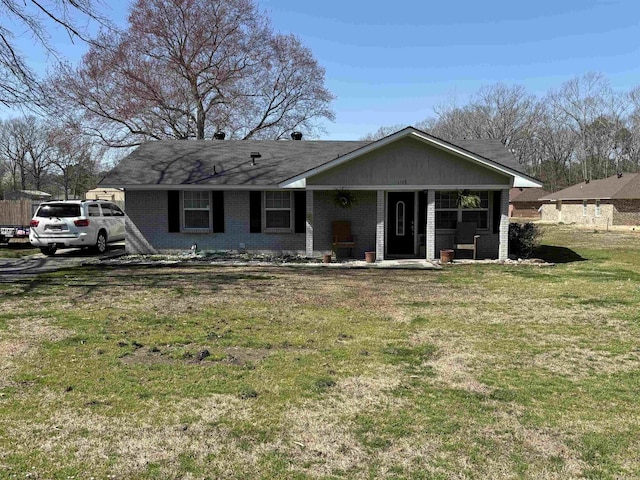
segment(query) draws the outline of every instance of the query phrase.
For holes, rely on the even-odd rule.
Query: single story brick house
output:
[[[640,225],[640,173],[622,173],[603,179],[583,182],[543,197],[542,220],[549,222],[559,222],[598,226],[619,225]]]
[[[510,189],[509,196],[510,200],[509,209],[509,216],[513,217],[533,219],[539,219],[541,215],[540,211],[543,202],[538,199],[550,193],[541,188],[526,188],[520,187]]]
[[[498,140],[463,140],[451,143],[410,127],[376,141],[307,141],[292,133],[293,140],[278,141],[250,140],[152,141],[141,145],[102,179],[98,187],[123,188],[126,193],[127,229],[127,252],[187,251],[195,242],[201,250],[249,251],[298,254],[315,257],[332,251],[334,221],[347,222],[356,238],[351,254],[361,259],[365,251],[375,251],[377,260],[388,258],[436,258],[436,251],[452,247],[458,222],[476,222],[479,257],[505,259],[508,255],[508,219],[509,189],[513,187],[542,187],[539,181],[525,174],[513,155]],[[477,208],[463,208],[457,200],[460,192],[477,196]]]

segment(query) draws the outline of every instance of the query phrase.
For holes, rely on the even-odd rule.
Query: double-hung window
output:
[[[264,223],[266,232],[291,232],[292,226],[292,201],[291,192],[287,191],[266,191],[264,199]]]
[[[475,222],[477,229],[488,229],[489,195],[489,191],[481,191],[469,192],[469,195],[477,196],[479,199],[479,204],[473,207],[463,206],[459,200],[459,193],[456,191],[435,191],[436,229],[444,229],[455,230],[458,222]]]
[[[587,200],[583,200],[583,213],[582,211],[583,216],[587,216],[588,208],[588,204]]]
[[[211,225],[211,211],[210,192],[206,191],[194,191],[188,190],[183,192],[184,230],[209,230]]]
[[[457,204],[457,192],[453,191],[435,191],[436,225],[436,229],[450,229],[455,230],[458,220],[459,210]]]
[[[595,205],[595,215],[596,217],[600,217],[601,215],[601,209],[600,200],[596,200]]]

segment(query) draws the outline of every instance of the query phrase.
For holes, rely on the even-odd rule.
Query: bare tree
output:
[[[3,180],[4,186],[7,190],[27,189],[27,172],[26,167],[28,151],[27,146],[20,142],[17,133],[21,130],[22,122],[16,119],[0,121],[0,156],[6,175]]]
[[[80,135],[72,126],[60,124],[49,130],[50,157],[53,170],[57,175],[56,179],[62,190],[65,199],[81,197],[85,192],[94,186],[98,163],[97,159],[102,152]]]
[[[50,165],[48,134],[48,128],[45,121],[37,117],[31,116],[27,117],[11,119],[3,123],[0,129],[0,153],[6,170],[10,172],[9,185],[14,189],[30,189],[41,190]]]
[[[610,165],[616,161],[618,131],[622,126],[622,120],[625,113],[625,106],[620,95],[613,91],[608,80],[600,73],[588,73],[565,82],[558,90],[551,91],[547,97],[547,102],[555,119],[564,126],[572,130],[579,139],[576,155],[576,160],[580,165],[582,178],[588,180],[605,176],[610,173]]]
[[[38,43],[51,54],[57,54],[50,43],[50,37],[46,27],[46,23],[52,23],[64,29],[70,37],[85,41],[87,37],[77,18],[78,15],[84,19],[93,19],[106,26],[106,20],[98,14],[94,6],[95,0],[58,0],[46,3],[34,0],[0,0],[0,9],[3,13],[0,17],[0,104],[7,106],[21,106],[28,103],[38,103],[41,95],[37,76],[29,66],[28,62],[15,45],[16,32],[30,34],[34,39]]]
[[[209,138],[218,130],[224,130],[233,138],[280,138],[293,129],[303,128],[311,134],[319,128],[319,120],[334,117],[329,105],[333,97],[324,86],[324,70],[296,37],[273,34],[267,17],[258,11],[253,0],[137,0],[132,6],[127,30],[115,35],[102,33],[77,68],[66,65],[56,73],[54,95],[63,105],[62,111],[80,111],[84,132],[97,137],[105,145],[120,147],[134,146],[147,139],[176,138]]]
[[[375,141],[385,137],[405,128],[406,128],[406,125],[400,124],[395,124],[397,125],[385,126],[381,127],[377,130],[366,135],[361,138],[361,140],[366,141]]]

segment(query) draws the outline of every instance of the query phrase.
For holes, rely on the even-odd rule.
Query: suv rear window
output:
[[[46,218],[53,217],[65,218],[72,217],[80,217],[80,205],[76,204],[48,204],[40,206],[36,215],[38,217]]]

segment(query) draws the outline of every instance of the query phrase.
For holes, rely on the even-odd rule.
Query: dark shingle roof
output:
[[[301,141],[231,140],[203,140],[197,141],[168,140],[147,142],[141,145],[121,162],[100,181],[100,186],[153,185],[194,185],[273,186],[370,144],[370,141],[323,141],[305,140]],[[454,144],[465,150],[526,175],[514,156],[497,140],[461,140]],[[256,160],[256,165],[252,165],[251,156],[255,151],[261,155]]]
[[[155,184],[176,185],[238,185],[253,186],[276,185],[281,181],[334,159],[370,143],[353,141],[308,141],[214,140],[188,141],[172,140],[170,141],[154,141],[143,144],[117,165],[99,184],[104,185],[151,185]],[[256,161],[256,165],[251,165],[251,155],[254,151],[261,155]]]
[[[531,187],[533,188],[511,188],[509,194],[510,202],[536,202],[542,197],[550,193],[541,188]]]
[[[461,147],[470,152],[474,153],[524,175],[527,175],[524,169],[513,154],[497,139],[466,139],[464,140],[457,140],[451,143]]]
[[[540,200],[547,200],[551,201],[562,200],[579,200],[602,199],[636,199],[640,198],[640,174],[636,173],[626,173],[621,176],[616,175],[603,179],[580,183],[554,193],[545,196]]]

